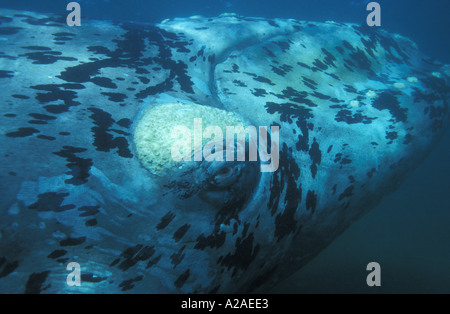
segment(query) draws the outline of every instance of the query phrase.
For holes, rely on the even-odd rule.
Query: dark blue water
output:
[[[448,132],[423,163],[413,171],[405,183],[393,194],[386,197],[380,205],[352,226],[308,265],[269,292],[282,293],[337,293],[341,292],[368,293],[450,293],[450,132]],[[150,1],[146,0],[108,1],[79,0],[82,7],[82,17],[113,20],[130,20],[144,22],[159,22],[166,18],[183,17],[197,14],[211,16],[226,12],[233,12],[247,16],[273,17],[320,21],[335,20],[333,21],[364,23],[367,15],[366,6],[367,1],[347,0],[232,0]],[[411,38],[427,55],[450,64],[450,0],[385,0],[380,2],[382,10],[382,28]],[[34,11],[67,14],[65,7],[69,1],[53,0],[25,1],[10,1],[0,0],[0,7]],[[382,286],[370,288],[366,285],[366,265],[371,261],[379,262],[382,272]]]

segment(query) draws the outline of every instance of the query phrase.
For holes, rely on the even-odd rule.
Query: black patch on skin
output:
[[[173,235],[173,239],[177,242],[183,237],[190,227],[190,224],[186,224],[177,229]]]
[[[340,161],[341,161],[342,157],[342,153],[337,153],[335,156],[334,162],[336,163]]]
[[[132,158],[133,156],[130,151],[126,137],[118,137],[114,138],[110,132],[110,128],[114,123],[114,121],[109,113],[97,108],[88,108],[93,113],[90,117],[94,122],[96,126],[91,128],[95,138],[93,144],[96,148],[97,151],[109,152],[112,149],[117,148],[117,152],[119,156],[126,158]]]
[[[67,136],[70,135],[70,132],[59,132],[58,134],[63,136]]]
[[[61,212],[75,208],[75,205],[71,204],[67,205],[62,205],[62,203],[69,193],[63,193],[49,192],[43,193],[38,195],[38,201],[28,206],[29,209],[36,210],[40,212],[42,211],[46,211]]]
[[[327,153],[330,153],[333,147],[333,145],[330,145],[327,150]]]
[[[150,81],[151,80],[146,77],[142,76],[138,76],[138,79],[144,84],[148,84]]]
[[[251,91],[254,96],[257,97],[263,97],[267,95],[267,93],[265,89],[256,88],[252,91]]]
[[[338,81],[341,81],[339,77],[336,75],[335,74],[326,72],[325,74],[329,76]]]
[[[5,114],[2,116],[6,117],[13,118],[17,116],[18,115],[14,114],[10,113],[11,114]]]
[[[173,213],[169,211],[167,214],[162,217],[160,222],[159,223],[156,227],[157,230],[162,230],[167,227],[170,223],[175,217],[176,215]]]
[[[274,41],[273,43],[280,47],[284,53],[290,49],[290,42],[288,41]]]
[[[132,123],[133,122],[129,119],[125,118],[122,119],[117,121],[116,123],[120,126],[125,128],[129,128]]]
[[[96,226],[98,222],[97,221],[95,218],[93,219],[91,219],[85,222],[85,226],[90,227]]]
[[[345,60],[346,64],[345,62],[344,66],[348,71],[353,72],[355,71],[351,68],[353,65],[349,65],[350,61],[349,60]]]
[[[241,81],[237,80],[234,80],[233,83],[235,86],[240,87],[247,87],[247,85]]]
[[[274,73],[284,77],[287,74],[284,71],[274,66],[270,66],[272,67],[272,72],[274,72]]]
[[[311,69],[311,67],[306,64],[301,62],[297,62],[297,64],[307,69]]]
[[[312,96],[323,100],[327,100],[331,98],[332,97],[323,94],[316,91],[311,94]]]
[[[371,75],[375,75],[375,74],[371,68],[371,63],[364,52],[359,48],[354,52],[349,54],[351,58],[351,60],[355,61],[357,64],[358,68],[366,71]]]
[[[158,263],[162,256],[163,255],[160,255],[152,259],[150,259],[146,267],[146,269],[147,269]]]
[[[0,24],[3,23],[8,23],[13,21],[13,19],[9,17],[4,16],[0,16]]]
[[[330,65],[328,66],[336,67],[334,63],[335,60],[336,62],[336,59],[329,51],[324,48],[321,48],[322,52],[326,55],[326,58],[324,60],[325,64]]]
[[[81,217],[84,217],[93,216],[100,212],[99,211],[100,206],[83,206],[79,208],[78,207],[78,211],[84,212],[79,215]]]
[[[232,72],[235,73],[240,73],[239,68],[239,66],[237,64],[233,63],[232,68]]]
[[[342,160],[340,164],[343,165],[352,163],[352,160],[351,160],[346,157],[343,159]]]
[[[374,173],[376,172],[376,169],[374,168],[372,168],[371,171],[368,172],[367,175],[369,178],[372,178]]]
[[[26,47],[21,47],[21,48],[29,50],[36,50],[51,51],[51,48],[43,46],[24,46]]]
[[[50,273],[50,271],[43,271],[45,272],[37,273],[32,273],[28,278],[25,289],[25,294],[39,294],[50,287],[50,285],[44,288],[42,288],[42,286]]]
[[[19,99],[29,99],[31,98],[25,95],[15,94],[14,95],[10,95],[13,97]]]
[[[4,134],[8,137],[15,138],[22,137],[26,137],[31,136],[35,133],[39,133],[39,130],[32,128],[19,128],[17,131]]]
[[[67,263],[69,259],[70,258],[63,258],[56,260],[58,263],[66,265],[64,264],[68,264]]]
[[[119,288],[122,288],[121,291],[126,291],[130,290],[134,288],[134,283],[137,282],[141,281],[144,277],[141,275],[131,279],[127,280],[126,280],[119,284]]]
[[[88,158],[89,159],[80,158],[75,155],[86,151],[86,149],[69,146],[63,146],[62,150],[58,152],[54,152],[55,155],[65,158],[68,163],[66,165],[70,170],[65,173],[73,177],[65,180],[65,183],[75,185],[82,185],[88,181],[90,167],[93,165],[92,159]]]
[[[386,139],[388,139],[393,140],[398,138],[398,133],[394,131],[395,132],[386,132]]]
[[[197,52],[197,56],[199,57],[203,57],[204,55],[204,51],[205,53],[206,46],[202,46],[202,48]]]
[[[337,184],[336,184],[332,187],[333,193],[333,195],[335,195],[337,188]]]
[[[348,85],[343,85],[345,86],[344,89],[344,90],[348,92],[357,94],[358,92],[355,87]]]
[[[0,260],[0,270],[1,268],[0,274],[0,278],[6,277],[7,276],[13,272],[19,265],[19,261],[9,262],[3,257],[1,257]]]
[[[48,106],[44,106],[44,109],[50,113],[57,114],[63,113],[69,111],[69,106],[67,105],[46,105]]]
[[[350,197],[354,194],[353,193],[354,186],[351,186],[347,187],[343,193],[339,195],[339,196],[338,200],[340,201],[345,198]]]
[[[13,35],[18,33],[22,28],[20,27],[0,27],[0,35]]]
[[[47,114],[32,113],[28,115],[38,120],[47,120],[45,121],[55,120],[56,118],[57,117],[46,115]]]
[[[380,111],[385,109],[389,110],[390,113],[394,119],[398,122],[407,122],[407,114],[408,108],[400,108],[400,103],[395,95],[399,93],[390,91],[386,91],[382,93],[373,101],[372,106]]]
[[[345,40],[343,42],[343,46],[348,50],[353,51],[355,50],[353,46],[348,42]]]
[[[258,76],[257,75],[253,73],[247,72],[242,72],[245,74],[254,78]]]
[[[272,86],[275,86],[275,84],[269,79],[265,77],[259,76],[252,78],[256,81],[268,84]]]
[[[319,69],[323,71],[327,70],[328,68],[329,67],[320,61],[321,60],[315,59],[315,61],[313,63],[314,66]],[[314,71],[314,68],[313,69]]]
[[[406,145],[411,143],[414,137],[415,136],[412,136],[409,132],[407,135],[406,133],[403,143],[404,144]]]
[[[280,26],[275,22],[271,20],[268,21],[269,25],[270,25],[274,27],[280,28]]]
[[[169,78],[164,81],[154,86],[150,86],[136,94],[136,98],[143,99],[149,96],[158,94],[162,92],[163,91],[168,91],[172,90],[173,86],[173,83],[170,78]]]
[[[223,266],[227,266],[228,270],[234,268],[232,275],[233,278],[236,275],[238,270],[246,270],[257,255],[260,248],[258,244],[253,246],[254,237],[253,233],[250,233],[247,238],[243,239],[242,240],[239,236],[236,240],[236,245],[235,243],[236,251],[232,254],[230,253],[225,256],[220,263]]]
[[[100,94],[107,96],[108,98],[108,100],[115,102],[122,102],[128,97],[124,94],[118,93],[111,93],[103,92]]]
[[[70,89],[84,89],[85,87],[80,84],[48,84],[46,85],[41,85],[31,86],[32,90],[33,89],[44,91],[48,91],[48,93],[37,93],[35,99],[37,99],[41,104],[45,103],[54,102],[60,100],[64,101],[64,105],[49,105],[44,107],[48,112],[53,113],[59,113],[68,111],[69,107],[81,104],[73,99],[77,98],[77,93]]]
[[[35,124],[39,125],[48,124],[46,121],[38,120],[31,120],[27,122],[30,124]]]
[[[189,277],[190,275],[190,270],[188,269],[182,274],[178,277],[174,283],[175,287],[179,289],[183,286]]]
[[[305,77],[302,77],[303,82],[305,85],[306,86],[313,90],[316,90],[317,88],[317,84],[316,82]],[[307,96],[309,94],[304,91],[301,93],[303,93]]]
[[[126,271],[135,265],[140,261],[145,261],[149,259],[154,255],[155,251],[154,246],[148,247],[150,246],[144,246],[139,244],[134,247],[130,247],[121,253],[120,258],[112,263],[111,266],[113,266],[119,262],[121,258],[125,259],[118,265],[119,270]]]
[[[82,83],[94,80],[91,78],[100,73],[100,69],[110,67],[115,68],[119,67],[136,68],[141,68],[150,65],[158,65],[158,68],[162,68],[169,71],[169,78],[163,83],[141,91],[136,97],[143,99],[147,96],[170,91],[173,86],[175,80],[180,84],[181,90],[187,93],[193,94],[193,83],[187,72],[187,65],[180,60],[176,61],[173,58],[171,49],[177,49],[177,51],[188,51],[185,47],[189,42],[180,40],[180,36],[174,34],[153,26],[150,26],[144,29],[131,27],[127,25],[120,25],[127,32],[114,41],[118,47],[113,51],[105,49],[90,48],[94,51],[104,55],[101,60],[90,62],[67,68],[58,77],[68,82],[75,82]],[[155,57],[142,58],[147,49],[147,44],[156,46],[159,50]],[[97,78],[96,82],[105,85],[106,81],[99,82]],[[107,85],[111,86],[110,81]]]
[[[55,250],[47,256],[48,258],[55,259],[59,258],[65,255],[68,252],[65,250],[61,249],[59,250]]]
[[[101,46],[89,46],[87,47],[88,51],[95,53],[93,54],[98,54],[107,55],[111,54],[111,52],[107,47]]]
[[[197,242],[194,248],[197,249],[202,250],[206,248],[206,247],[215,248],[220,248],[225,242],[226,237],[226,233],[223,231],[219,232],[215,232],[207,237],[206,237],[202,234],[197,238]]]
[[[309,149],[308,141],[309,143],[309,130],[307,126],[307,120],[314,117],[310,109],[303,107],[303,106],[291,103],[286,103],[280,104],[271,102],[267,102],[265,106],[267,112],[271,114],[278,113],[280,114],[280,121],[285,122],[292,124],[294,119],[297,119],[296,125],[300,128],[302,134],[298,136],[299,140],[296,144],[296,150],[301,151],[307,152]]]
[[[95,274],[89,273],[81,273],[80,278],[81,282],[84,282],[97,283],[101,282],[107,279],[107,277],[100,277],[93,275]]]
[[[289,65],[285,64],[283,64],[283,65],[279,67],[271,66],[272,67],[272,71],[277,74],[284,77],[287,73],[292,71],[293,67]]]
[[[117,87],[117,86],[111,79],[104,77],[95,77],[90,80],[90,81],[95,84],[101,87],[109,88],[112,89],[116,89]]]
[[[401,49],[399,44],[393,37],[385,36],[384,37],[382,33],[378,32],[372,33],[371,31],[371,40],[375,42],[374,37],[384,49],[386,53],[386,59],[391,62],[394,62],[399,64],[404,63],[409,64],[409,58],[408,54]],[[401,58],[396,57],[393,53],[394,49]],[[367,32],[371,30],[365,29],[360,28],[360,30]]]
[[[320,165],[321,161],[321,152],[318,143],[317,143],[315,138],[314,138],[310,148],[309,153],[311,159],[313,163],[310,168],[313,179],[315,178],[317,171],[317,165]]]
[[[300,169],[292,156],[292,149],[287,147],[285,142],[279,156],[279,170],[272,176],[270,188],[270,194],[268,204],[268,208],[274,216],[281,201],[280,198],[285,189],[284,211],[276,216],[275,221],[275,228],[274,235],[278,238],[278,242],[285,236],[296,231],[299,228],[295,219],[295,214],[299,204],[301,203],[302,195],[301,184],[297,185],[296,181],[300,175]]]
[[[184,259],[185,255],[183,252],[186,247],[187,246],[183,246],[183,247],[179,249],[177,253],[173,253],[170,257],[172,265],[174,265],[173,268],[174,270],[178,264],[179,265],[182,261]]]
[[[76,34],[65,32],[57,32],[59,33],[55,33],[51,34],[56,38],[54,39],[58,41],[63,40],[72,40],[75,35]]]
[[[10,78],[14,76],[13,73],[15,72],[11,71],[8,71],[0,70],[0,78]]]
[[[288,87],[282,91],[282,94],[272,94],[275,96],[281,99],[288,99],[292,102],[294,102],[300,104],[304,104],[308,106],[309,107],[317,107],[317,105],[313,103],[310,99],[307,98],[308,94],[307,92],[303,91],[299,91],[295,90],[291,87]],[[310,81],[313,82],[315,81]]]
[[[30,52],[20,55],[25,57],[30,60],[33,60],[32,64],[52,64],[60,60],[67,61],[77,61],[77,59],[72,57],[66,57],[62,56],[61,57],[62,53],[58,51],[33,51],[35,52]]]
[[[311,214],[313,214],[316,208],[317,202],[317,196],[314,191],[310,191],[310,189],[307,193],[306,200],[306,208],[307,210],[311,210]]]
[[[83,244],[86,240],[86,237],[72,238],[69,237],[59,242],[60,246],[75,246]]]
[[[53,141],[57,139],[56,138],[51,136],[42,135],[38,135],[37,138],[45,140]]]
[[[373,118],[365,116],[358,112],[358,113],[353,114],[352,111],[345,109],[346,110],[341,110],[336,114],[335,119],[336,121],[340,122],[344,122],[348,124],[355,124],[359,123],[366,124],[371,124],[372,120],[376,120],[378,118]]]

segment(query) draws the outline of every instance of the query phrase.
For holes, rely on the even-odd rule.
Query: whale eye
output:
[[[232,170],[231,167],[226,167],[222,168],[216,175],[216,178],[219,179],[228,177],[232,174]]]
[[[231,217],[240,211],[253,194],[255,187],[259,184],[260,172],[260,165],[258,161],[247,161],[219,162],[212,162],[208,167],[204,174],[207,176],[206,181],[198,195],[200,199],[208,203],[219,210],[219,215],[225,219]]]

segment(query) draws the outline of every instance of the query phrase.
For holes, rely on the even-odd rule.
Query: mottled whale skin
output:
[[[353,222],[379,202],[382,197],[395,189],[408,173],[425,157],[447,126],[449,91],[448,67],[424,57],[411,40],[354,24],[305,22],[295,20],[248,18],[227,14],[214,18],[194,17],[169,20],[157,25],[92,21],[82,20],[82,27],[68,27],[64,18],[27,12],[0,10],[0,109],[1,162],[0,181],[0,293],[216,293],[264,291],[307,263]],[[198,162],[189,174],[155,176],[141,165],[133,145],[133,126],[142,111],[150,105],[177,101],[211,106],[234,112],[253,126],[279,125],[280,129],[280,168],[274,173],[251,172],[250,176],[234,171],[228,185],[216,186],[214,166]],[[81,265],[81,287],[68,287],[66,265],[75,261]]]

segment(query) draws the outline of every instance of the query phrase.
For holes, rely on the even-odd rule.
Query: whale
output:
[[[157,24],[82,19],[81,27],[68,27],[65,16],[0,9],[0,138],[0,293],[246,293],[266,291],[311,261],[351,225],[378,204],[383,197],[395,191],[411,171],[428,155],[448,126],[448,114],[450,67],[422,54],[415,43],[406,37],[358,24],[258,18],[227,14],[214,17],[195,16],[169,19]],[[257,141],[258,158],[238,160],[195,159],[175,162],[170,158],[172,127],[178,124],[190,127],[200,117],[204,124],[266,127],[266,137]],[[258,148],[277,153],[277,167],[263,172],[260,166],[269,166]],[[79,266],[78,285],[69,280],[74,263]],[[238,147],[234,140],[229,147],[224,144],[218,155]]]

